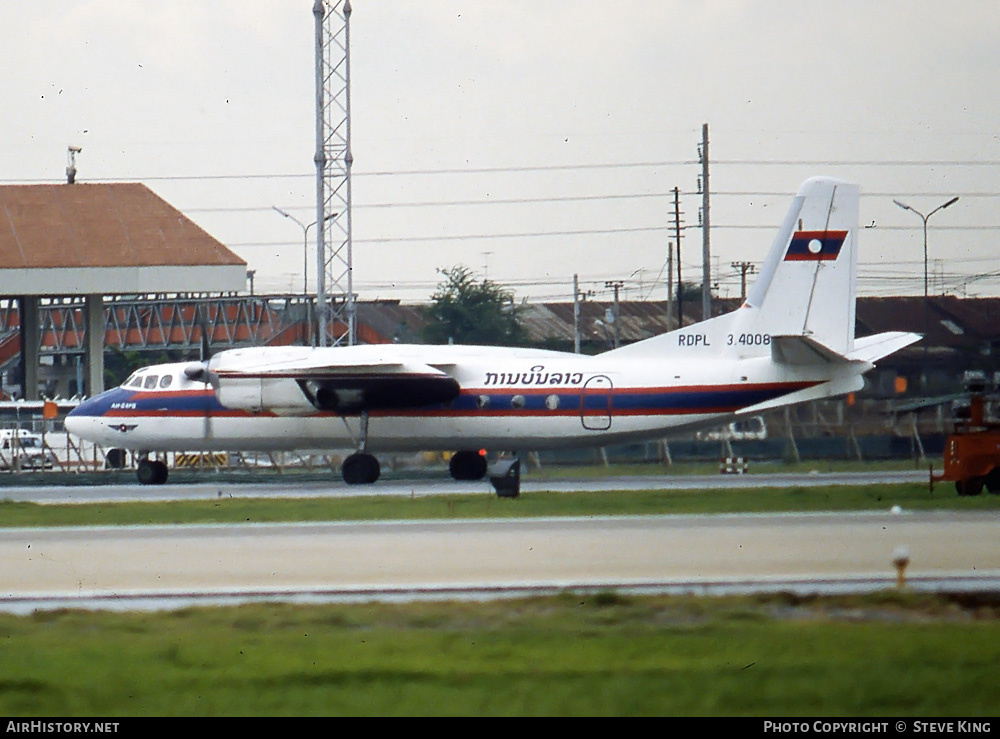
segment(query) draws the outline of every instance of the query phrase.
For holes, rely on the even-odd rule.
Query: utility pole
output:
[[[709,152],[708,123],[702,126],[702,140],[699,150],[699,159],[702,165],[702,224],[703,246],[703,269],[702,302],[703,320],[708,320],[711,316],[711,292],[710,239]]]
[[[747,274],[755,274],[755,267],[752,263],[746,262],[732,262],[731,266],[741,274],[741,300],[745,302],[746,298]]]
[[[574,353],[581,354],[581,343],[580,316],[581,304],[594,292],[581,291],[579,288],[578,274],[574,274]]]
[[[613,289],[614,293],[613,326],[614,348],[619,348],[620,344],[620,332],[619,327],[620,319],[619,292],[625,282],[620,280],[618,281],[605,281],[605,287]]]
[[[683,289],[681,263],[681,217],[679,205],[679,188],[674,187],[674,223],[677,254],[677,286],[678,328],[682,327],[683,323]]]
[[[667,269],[667,311],[668,329],[670,320],[673,316],[673,297],[674,293],[673,288],[673,242],[668,242]]]
[[[580,303],[583,298],[579,290],[578,274],[575,273],[573,277],[573,304],[574,326],[574,353],[580,354],[581,347],[580,324],[579,326],[580,316]]]

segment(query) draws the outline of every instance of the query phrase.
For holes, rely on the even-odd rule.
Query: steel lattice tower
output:
[[[356,344],[356,307],[353,289],[351,225],[351,187],[350,172],[353,159],[350,146],[350,91],[349,24],[352,9],[349,0],[315,0],[313,11],[315,21],[316,127],[316,151],[314,159],[316,168],[317,300],[317,346]]]

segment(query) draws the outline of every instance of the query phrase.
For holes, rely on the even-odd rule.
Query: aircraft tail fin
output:
[[[849,357],[854,348],[854,337],[859,206],[860,191],[857,185],[827,177],[813,177],[802,184],[789,209],[754,284],[741,309],[615,350],[622,355],[657,355],[667,352],[693,357],[698,354],[727,354],[742,357],[763,356],[772,353],[772,337],[781,337],[789,355],[803,358],[811,352],[815,360],[817,345],[829,354]],[[810,342],[792,341],[788,337],[802,337]]]
[[[746,305],[759,312],[760,327],[772,335],[799,335],[807,337],[839,354],[849,354],[853,347],[854,337],[859,200],[859,187],[836,179],[816,177],[806,181],[799,190],[775,241],[747,298]]]

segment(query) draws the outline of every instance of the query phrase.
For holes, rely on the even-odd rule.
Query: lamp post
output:
[[[273,210],[296,223],[303,231],[303,251],[304,255],[303,280],[303,294],[307,296],[308,292],[308,229],[316,225],[315,221],[307,225],[303,223],[293,216],[276,206],[272,206]],[[323,220],[328,221],[336,217],[339,213],[332,213]]]
[[[925,215],[919,211],[906,204],[894,199],[893,203],[904,210],[912,211],[922,219],[923,223],[923,248],[924,270],[924,294],[925,300],[928,296],[928,220],[933,214],[950,206],[959,200],[959,196],[955,196],[948,201],[934,209]]]

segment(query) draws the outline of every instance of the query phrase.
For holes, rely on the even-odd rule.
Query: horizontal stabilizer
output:
[[[920,411],[929,408],[937,408],[952,403],[957,400],[962,399],[968,399],[967,393],[954,393],[952,394],[929,397],[922,397],[903,402],[891,404],[889,410],[894,413],[900,413]]]
[[[905,332],[886,332],[872,336],[855,339],[853,348],[849,354],[849,359],[870,362],[874,362],[922,339],[920,334]]]
[[[852,359],[835,352],[817,341],[807,336],[797,335],[795,336],[771,336],[772,361],[779,364],[801,366],[835,364],[846,363]]]

